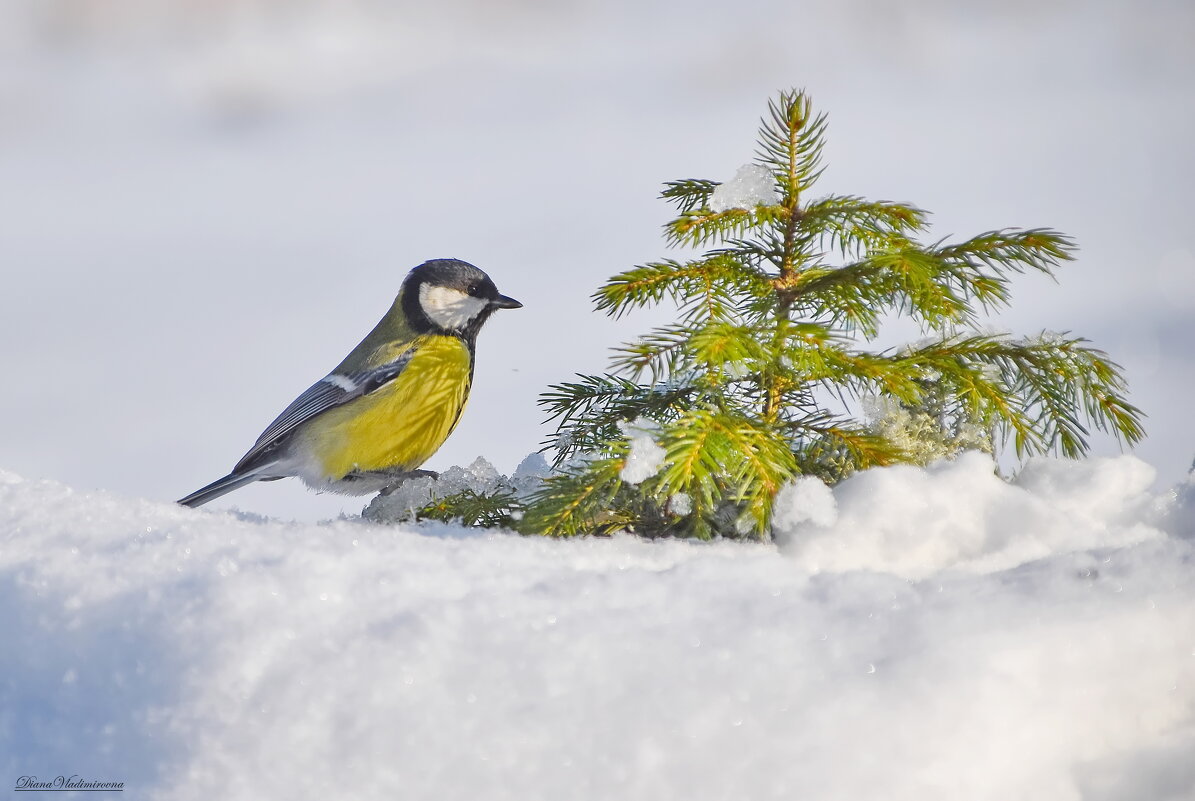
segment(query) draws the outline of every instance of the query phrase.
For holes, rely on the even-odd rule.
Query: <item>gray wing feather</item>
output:
[[[405,369],[413,354],[413,350],[408,350],[397,359],[384,365],[346,375],[333,373],[317,382],[295,399],[266,429],[259,437],[254,445],[232,470],[234,475],[255,466],[262,456],[279,444],[302,425],[328,410],[338,407],[374,391],[395,378]]]

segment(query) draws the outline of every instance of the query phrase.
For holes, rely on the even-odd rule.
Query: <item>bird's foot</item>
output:
[[[366,473],[354,474],[374,479],[386,481],[386,485],[379,491],[379,495],[383,496],[391,494],[403,485],[407,481],[420,478],[430,478],[434,480],[439,479],[439,473],[428,470],[410,470],[408,471],[371,471]]]

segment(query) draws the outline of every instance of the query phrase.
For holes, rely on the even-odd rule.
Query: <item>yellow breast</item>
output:
[[[467,398],[471,380],[471,355],[467,346],[459,338],[450,336],[428,336],[416,346],[415,354],[399,377],[374,392],[325,413],[311,422],[303,434],[310,451],[322,466],[327,480],[337,481],[353,471],[412,470],[422,464],[438,450],[456,425]]]

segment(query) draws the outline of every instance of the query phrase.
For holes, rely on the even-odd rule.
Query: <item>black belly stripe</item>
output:
[[[476,338],[477,330],[480,326],[480,320],[475,327],[469,330],[454,333],[467,347],[469,358],[469,370],[461,402],[458,406],[449,430],[450,435],[455,428],[461,417],[469,396],[474,375]]]
[[[470,357],[470,366],[469,375],[466,381],[461,403],[457,407],[455,415],[449,428],[449,434],[453,431],[458,423],[462,415],[470,393],[473,376],[473,359]],[[470,355],[472,358],[472,351]]]

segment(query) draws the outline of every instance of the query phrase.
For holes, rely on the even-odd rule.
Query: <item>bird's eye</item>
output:
[[[480,284],[471,284],[467,289],[467,294],[471,296],[476,297],[480,294]]]

